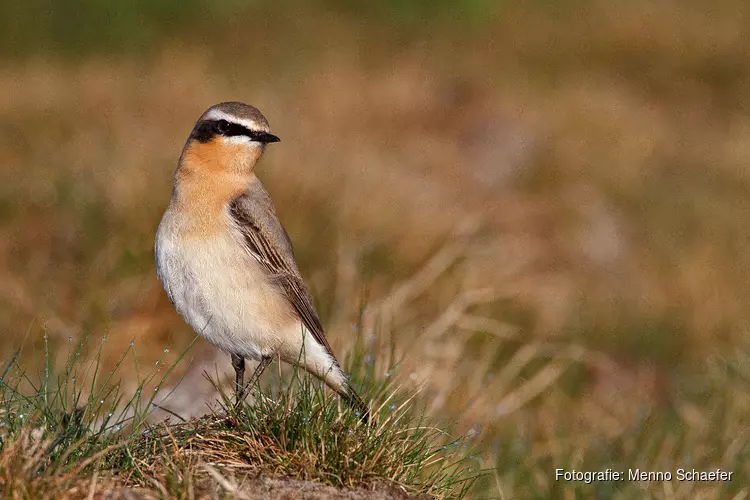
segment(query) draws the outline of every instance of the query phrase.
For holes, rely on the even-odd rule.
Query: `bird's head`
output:
[[[190,135],[184,148],[181,162],[189,162],[191,168],[200,168],[242,174],[251,173],[256,163],[260,158],[267,144],[280,141],[278,137],[270,133],[269,123],[257,108],[240,102],[225,102],[211,107],[199,119]]]

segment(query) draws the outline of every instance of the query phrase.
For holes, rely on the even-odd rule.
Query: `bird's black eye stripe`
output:
[[[252,141],[263,144],[279,142],[279,138],[269,132],[252,130],[239,124],[233,123],[227,120],[201,120],[193,130],[190,136],[190,140],[196,140],[203,143],[207,143],[217,136],[231,137],[236,136],[248,137]]]
[[[247,128],[241,125],[234,123],[229,122],[225,120],[219,120],[215,122],[214,121],[217,134],[227,136],[229,137],[234,136],[247,136],[252,138],[256,133]]]
[[[202,120],[196,127],[191,136],[201,142],[207,142],[217,135],[228,136],[246,136],[253,139],[262,133],[252,131],[244,126],[224,120]]]

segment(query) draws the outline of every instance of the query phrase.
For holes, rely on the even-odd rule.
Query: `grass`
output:
[[[750,389],[745,378],[731,373],[738,369],[747,370],[748,362],[746,358],[727,360],[712,359],[707,363],[705,375],[699,380],[688,378],[682,381],[685,394],[681,394],[679,400],[662,408],[639,410],[633,424],[623,425],[610,408],[587,406],[577,415],[559,415],[556,419],[543,422],[541,434],[534,436],[522,431],[513,439],[508,438],[496,441],[497,465],[497,488],[506,495],[512,492],[524,498],[572,495],[577,498],[605,497],[610,498],[642,498],[644,494],[657,498],[679,497],[724,498],[741,498],[749,478],[747,463],[748,437],[742,429],[747,425]],[[579,481],[557,481],[552,472],[546,474],[539,471],[554,471],[559,468],[569,471],[603,471],[610,469],[624,473],[625,481],[595,481],[589,484]],[[676,476],[678,468],[688,470],[709,471],[719,468],[733,472],[732,482],[709,483],[677,481]],[[628,475],[637,469],[643,471],[672,473],[672,481],[631,481]],[[581,430],[572,438],[568,430],[571,426]],[[609,421],[606,430],[602,429],[602,421]]]
[[[257,386],[253,402],[234,407],[232,394],[222,393],[214,412],[198,419],[185,420],[175,414],[176,421],[151,422],[149,418],[155,406],[169,406],[169,399],[157,391],[168,375],[151,370],[139,383],[130,399],[122,397],[118,368],[132,357],[129,348],[112,371],[105,372],[100,365],[101,345],[92,361],[86,363],[79,355],[82,345],[70,345],[68,363],[58,374],[50,364],[47,338],[41,372],[19,365],[17,355],[7,363],[0,387],[0,490],[6,498],[76,497],[84,492],[106,494],[127,488],[147,497],[194,498],[225,488],[226,494],[243,495],[243,484],[257,477],[310,481],[339,488],[359,488],[414,495],[426,494],[433,498],[463,498],[477,476],[460,439],[452,438],[415,411],[413,398],[390,390],[390,381],[381,381],[373,400],[381,402],[374,412],[378,422],[367,426],[355,412],[345,409],[306,374],[294,371],[290,378],[274,388]]]

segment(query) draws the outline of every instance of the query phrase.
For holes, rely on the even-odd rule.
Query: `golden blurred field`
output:
[[[417,388],[430,416],[457,424],[478,445],[483,466],[497,469],[478,485],[476,498],[608,496],[671,498],[726,498],[748,494],[750,398],[747,328],[750,321],[750,244],[745,227],[750,210],[750,4],[737,0],[710,3],[672,0],[624,3],[573,0],[501,6],[475,1],[459,7],[413,2],[363,6],[347,1],[246,8],[228,2],[207,20],[198,15],[173,23],[165,33],[115,38],[112,46],[83,38],[67,47],[51,35],[5,50],[0,70],[0,330],[7,357],[23,342],[39,344],[44,329],[63,355],[68,339],[107,337],[105,355],[113,363],[133,339],[143,369],[168,350],[176,356],[194,337],[164,295],[154,273],[152,244],[181,148],[198,115],[217,101],[240,100],[259,106],[282,141],[269,149],[259,171],[294,242],[297,256],[337,353],[350,352],[360,332],[372,359],[383,372],[397,359],[402,384]],[[683,467],[733,469],[737,479],[728,484],[567,484],[554,481],[554,468],[597,470],[612,467],[663,470]],[[198,342],[181,369],[187,383],[202,384],[201,369],[229,371],[229,358]]]

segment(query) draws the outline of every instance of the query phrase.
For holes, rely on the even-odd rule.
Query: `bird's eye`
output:
[[[217,124],[217,130],[222,134],[226,134],[230,129],[230,124],[228,121],[224,120],[219,120]]]

